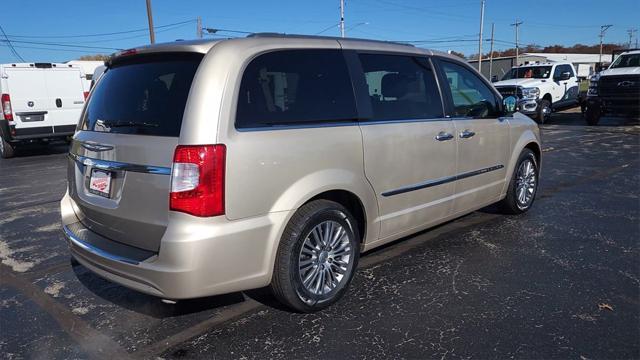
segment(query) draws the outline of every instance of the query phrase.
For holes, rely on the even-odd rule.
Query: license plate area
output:
[[[45,115],[43,114],[31,114],[29,115],[21,115],[20,118],[21,122],[35,122],[44,121],[45,119]]]
[[[112,172],[100,169],[92,169],[89,184],[89,192],[93,194],[107,198],[110,198],[112,181]]]

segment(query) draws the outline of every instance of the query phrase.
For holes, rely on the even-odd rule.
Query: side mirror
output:
[[[571,77],[571,73],[569,72],[563,72],[557,77],[556,78],[557,81],[562,81],[569,80]]]
[[[503,105],[504,115],[510,115],[517,111],[517,101],[516,97],[512,96],[509,96],[503,99]]]
[[[491,82],[494,83],[492,82],[497,82],[498,80],[498,79],[497,75],[493,75],[491,78]]]

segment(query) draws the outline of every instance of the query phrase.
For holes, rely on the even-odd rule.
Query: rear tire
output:
[[[324,309],[340,299],[348,289],[358,263],[360,238],[356,221],[346,208],[336,202],[325,200],[317,200],[306,204],[299,208],[288,223],[280,241],[274,267],[273,277],[270,288],[275,297],[282,303],[295,311],[307,313]]]
[[[0,156],[5,159],[13,157],[15,154],[13,146],[10,143],[6,142],[4,138],[0,136]]]
[[[544,123],[549,121],[550,115],[552,111],[551,104],[548,100],[541,100],[538,106],[536,117],[536,121],[540,124],[544,124]]]
[[[595,107],[591,106],[592,107],[587,107],[585,114],[585,119],[588,125],[591,126],[596,126],[600,120],[601,114],[600,110]]]
[[[529,210],[533,204],[537,191],[539,180],[539,169],[535,155],[530,149],[524,149],[521,153],[514,169],[507,191],[506,197],[501,201],[498,204],[503,213],[510,214],[520,214]]]

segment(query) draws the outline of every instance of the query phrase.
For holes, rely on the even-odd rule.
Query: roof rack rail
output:
[[[409,43],[399,42],[381,40],[358,38],[354,38],[346,37],[348,38],[329,36],[306,35],[304,34],[291,34],[272,32],[260,32],[256,33],[252,33],[246,36],[248,38],[258,38],[281,37],[291,38],[306,39],[318,39],[341,40],[348,40],[363,41],[379,43],[391,44],[415,47],[415,45]]]

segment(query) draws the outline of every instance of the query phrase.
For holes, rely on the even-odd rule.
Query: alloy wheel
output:
[[[350,271],[352,271],[354,255],[349,236],[342,225],[335,221],[329,220],[322,222],[314,227],[305,238],[300,251],[298,262],[298,267],[300,279],[305,290],[316,297],[324,297],[336,290],[348,277]],[[308,302],[312,300],[303,299]]]
[[[537,177],[535,165],[531,159],[525,159],[519,166],[516,175],[516,196],[518,208],[522,210],[528,208],[532,201],[536,191],[537,181]]]

